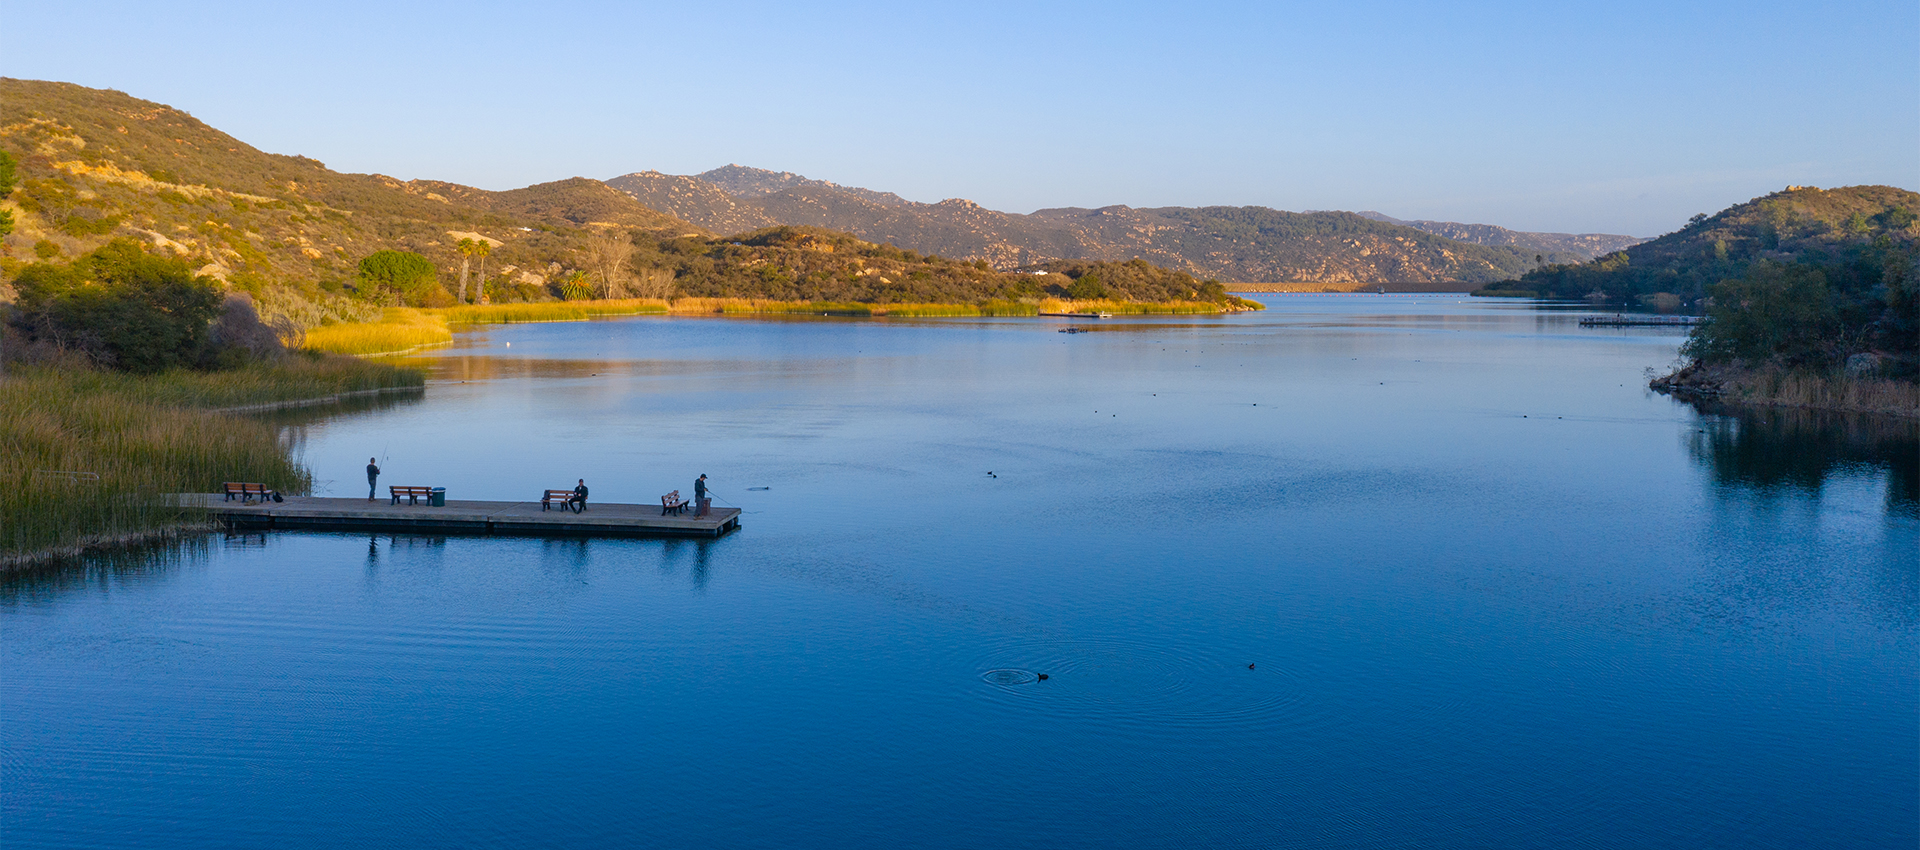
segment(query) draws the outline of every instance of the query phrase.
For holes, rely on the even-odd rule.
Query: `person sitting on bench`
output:
[[[576,512],[584,511],[588,497],[589,489],[584,483],[584,479],[579,479],[576,487],[573,491],[573,495],[567,502],[575,507]]]

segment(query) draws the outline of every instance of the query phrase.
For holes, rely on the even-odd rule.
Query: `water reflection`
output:
[[[1836,475],[1884,475],[1887,512],[1920,517],[1920,421],[1873,415],[1836,413],[1787,408],[1745,409],[1697,401],[1702,423],[1687,440],[1691,453],[1709,469],[1720,492],[1753,491],[1766,494],[1790,491],[1817,496]]]
[[[251,418],[277,426],[295,428],[325,421],[337,421],[379,413],[417,404],[425,400],[426,392],[424,388],[407,388],[366,395],[348,396],[333,402],[247,414]]]
[[[185,538],[109,549],[74,557],[47,561],[28,569],[7,573],[0,580],[0,606],[46,605],[71,592],[83,592],[90,589],[100,596],[107,596],[117,589],[135,584],[144,584],[171,576],[185,564],[204,565],[214,539],[209,535],[193,535]]]

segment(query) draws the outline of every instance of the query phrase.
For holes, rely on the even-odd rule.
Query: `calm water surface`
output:
[[[1103,321],[1074,336],[1036,319],[919,321],[642,319],[484,329],[436,356],[426,396],[286,417],[288,433],[332,495],[355,495],[367,455],[385,457],[383,483],[444,485],[455,498],[526,499],[586,477],[596,499],[646,502],[708,473],[722,501],[746,509],[743,532],[719,541],[573,541],[308,534],[226,537],[9,580],[0,595],[0,835],[8,847],[1536,847],[1892,847],[1920,842],[1920,443],[1911,424],[1779,413],[1721,415],[1646,392],[1644,370],[1670,365],[1680,338],[1668,330],[1581,330],[1571,314],[1445,296],[1294,297],[1247,316]]]

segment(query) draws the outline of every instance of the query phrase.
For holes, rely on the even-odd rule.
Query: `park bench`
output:
[[[281,497],[279,493],[260,483],[234,482],[224,482],[225,501],[230,501],[239,496],[244,504],[257,497],[263,502],[270,500],[280,501]]]
[[[672,513],[676,514],[683,513],[688,506],[688,502],[680,497],[679,491],[676,490],[661,497],[662,511],[662,516]]]
[[[389,486],[391,498],[390,504],[397,505],[402,496],[406,497],[409,505],[417,504],[420,499],[430,499],[432,488],[425,486]]]
[[[559,509],[563,511],[567,510],[571,507],[576,513],[584,511],[584,503],[574,503],[575,491],[570,489],[546,489],[541,499],[542,511],[548,510],[553,503],[559,503]]]

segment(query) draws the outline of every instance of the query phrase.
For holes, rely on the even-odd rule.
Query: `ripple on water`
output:
[[[1168,728],[1270,726],[1275,723],[1318,724],[1326,720],[1306,712],[1302,683],[1284,664],[1264,663],[1251,670],[1244,659],[1230,659],[1190,648],[1117,639],[1072,640],[1034,638],[1014,639],[986,651],[972,663],[987,687],[972,688],[974,695],[998,707],[1101,719],[1122,724]]]

